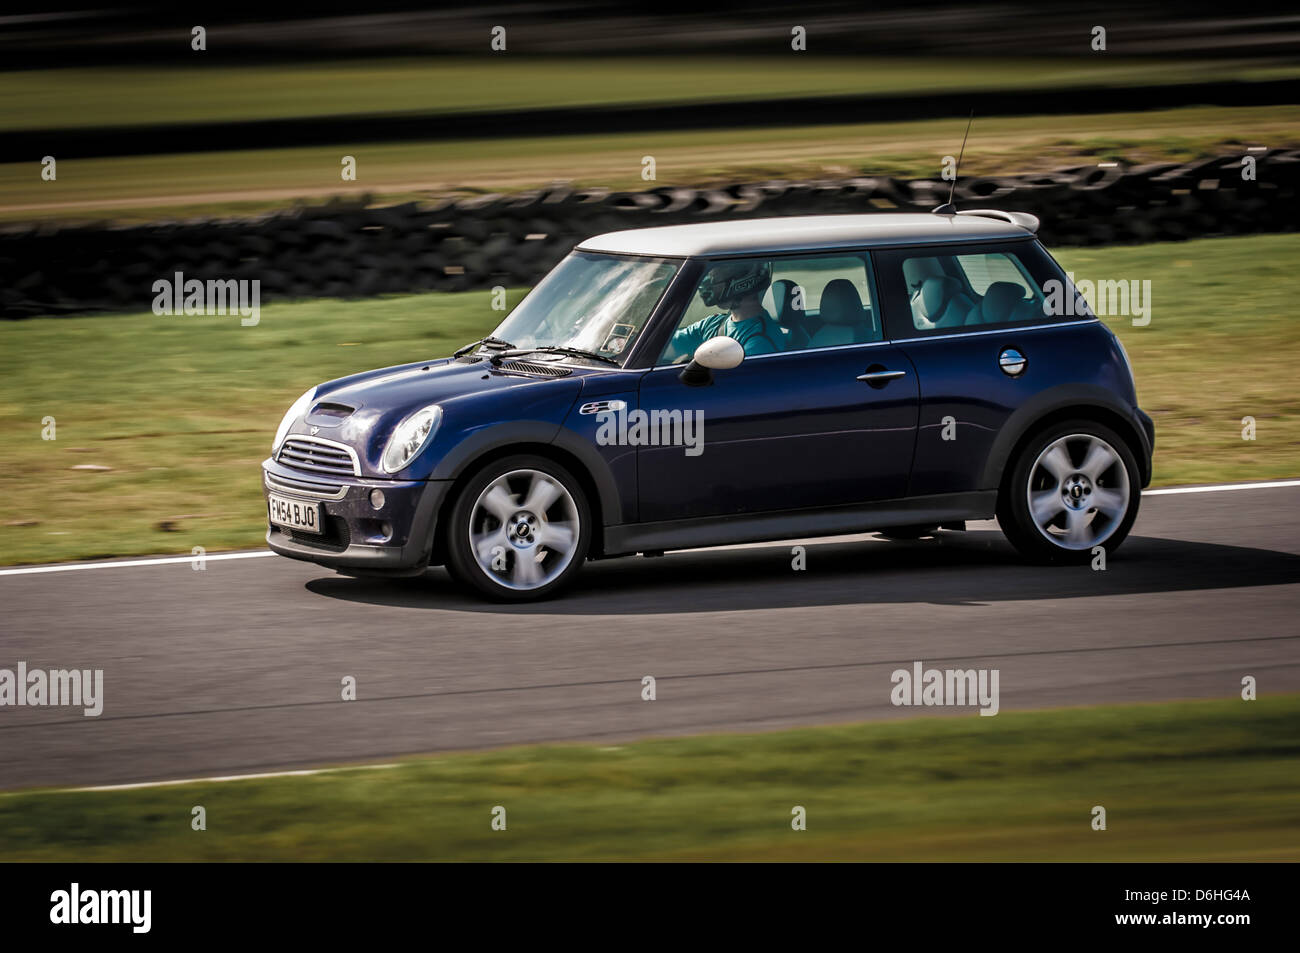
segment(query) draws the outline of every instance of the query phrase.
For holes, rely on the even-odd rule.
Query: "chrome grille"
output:
[[[346,485],[309,478],[292,478],[272,473],[267,471],[265,475],[267,486],[273,489],[325,499],[337,500],[343,498],[346,494]]]
[[[339,476],[359,476],[359,466],[355,452],[347,446],[318,438],[297,435],[285,438],[276,460],[283,465],[301,471]]]

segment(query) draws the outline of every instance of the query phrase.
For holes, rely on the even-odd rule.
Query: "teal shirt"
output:
[[[737,323],[726,313],[711,315],[675,332],[670,343],[671,351],[679,357],[692,355],[701,343],[716,336],[726,336],[735,339],[742,345],[746,356],[773,353],[783,350],[787,347],[788,332],[775,322],[763,309],[755,318]]]

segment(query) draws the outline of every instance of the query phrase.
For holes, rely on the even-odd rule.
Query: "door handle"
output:
[[[902,370],[878,370],[874,371],[869,371],[856,377],[858,381],[865,382],[873,385],[886,383],[891,380],[905,376],[906,372]]]

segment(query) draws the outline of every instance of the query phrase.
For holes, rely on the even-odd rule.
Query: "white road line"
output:
[[[1164,488],[1152,490],[1143,490],[1143,496],[1241,490],[1245,490],[1300,486],[1300,480],[1284,480],[1279,481],[1182,487]]]
[[[93,563],[84,563],[0,569],[0,576],[76,571],[81,570],[121,568],[152,565],[190,563],[199,558],[209,561],[258,558],[277,555],[270,551],[208,554],[202,557],[188,556],[166,557]],[[1243,490],[1253,490],[1300,486],[1300,480],[1277,481],[1164,488],[1143,491],[1142,496],[1149,496]],[[770,542],[717,547],[710,549],[733,549],[771,545]]]
[[[378,764],[374,765],[358,765],[330,768],[298,770],[241,775],[205,777],[86,787],[55,789],[55,793],[97,792],[140,789],[154,787],[221,782],[241,781],[273,778],[307,776],[347,771],[374,770],[396,768],[398,764]]]
[[[257,558],[277,555],[269,550],[265,551],[207,554],[202,556],[187,556],[165,557],[92,563],[84,563],[0,569],[0,575],[11,575],[62,572],[95,569],[105,569],[167,564],[191,563],[198,559],[210,561]]]

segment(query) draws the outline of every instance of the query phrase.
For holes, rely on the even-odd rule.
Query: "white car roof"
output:
[[[611,232],[591,237],[578,245],[578,250],[649,256],[682,257],[809,251],[877,245],[920,244],[959,241],[983,241],[1029,237],[1037,229],[1037,220],[1026,214],[982,211],[949,215],[929,213],[885,213],[807,216],[734,220],[653,227]]]

